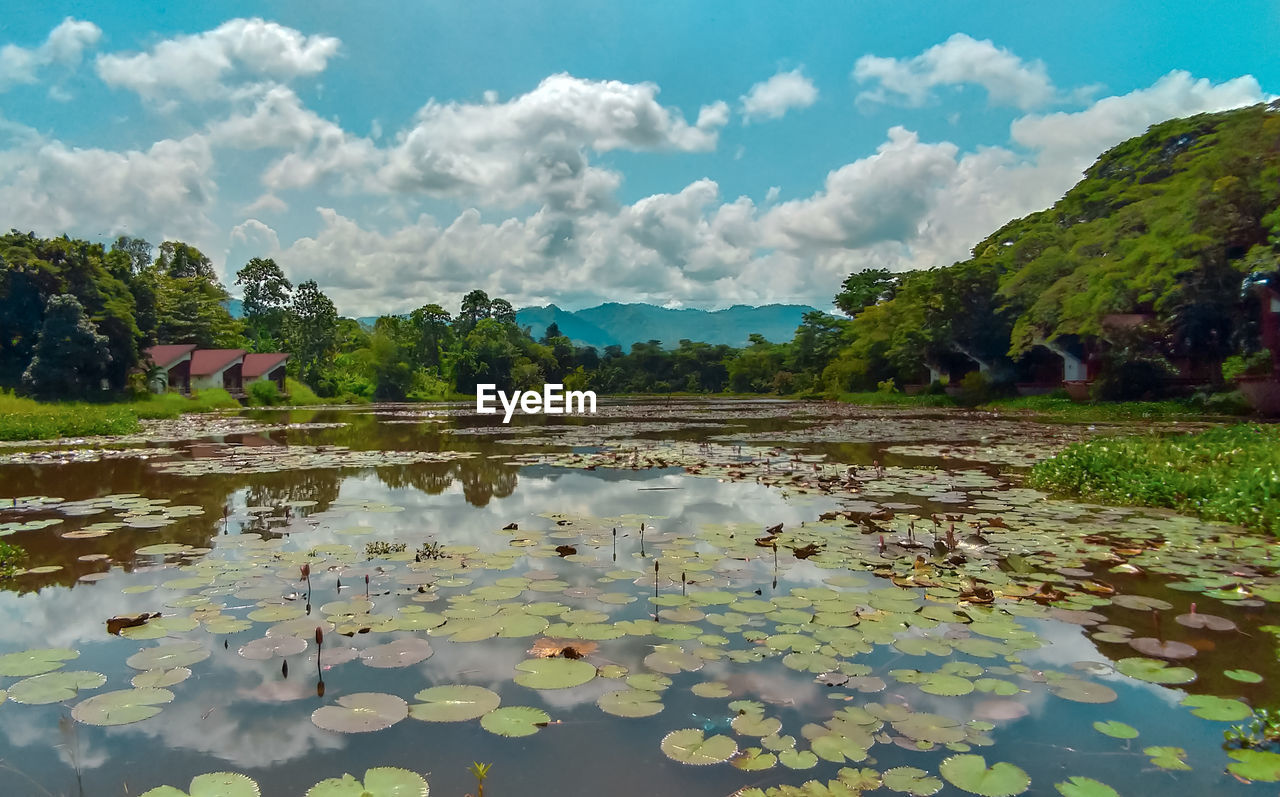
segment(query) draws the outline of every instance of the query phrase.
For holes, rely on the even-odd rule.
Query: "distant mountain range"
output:
[[[541,338],[549,324],[556,323],[562,333],[578,345],[602,348],[617,344],[627,351],[632,343],[658,339],[666,349],[676,348],[681,339],[714,344],[746,345],[750,334],[758,333],[773,342],[789,341],[806,313],[816,309],[807,305],[773,304],[761,306],[736,305],[723,310],[673,309],[642,303],[608,303],[577,311],[567,311],[553,304],[517,310],[517,324],[529,327],[534,338]],[[243,314],[241,299],[230,299],[226,306],[233,317],[240,318]],[[377,317],[361,317],[356,320],[371,328]]]
[[[668,349],[677,347],[681,339],[714,344],[746,345],[750,334],[757,333],[774,342],[789,341],[805,313],[815,310],[811,306],[774,304],[756,307],[737,305],[722,310],[674,309],[641,303],[629,304],[608,303],[576,311],[563,310],[554,304],[517,310],[517,324],[529,327],[534,338],[540,338],[551,323],[556,323],[562,333],[577,344],[603,348],[610,345],[621,345],[625,351],[634,342],[658,340]]]

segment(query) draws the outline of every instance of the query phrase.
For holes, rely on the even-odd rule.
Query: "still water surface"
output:
[[[1085,553],[1088,543],[1042,543],[1047,534],[1074,541],[1089,532],[1159,536],[1168,516],[1043,502],[1019,492],[1019,467],[892,450],[893,445],[1052,446],[1088,430],[954,414],[875,416],[837,408],[772,402],[610,404],[598,418],[526,418],[507,429],[459,408],[386,407],[245,414],[258,428],[184,440],[120,442],[130,456],[0,464],[0,523],[58,522],[5,537],[29,550],[28,572],[0,583],[0,654],[52,647],[79,652],[63,669],[102,673],[106,684],[53,703],[0,705],[0,795],[135,795],[164,783],[184,788],[194,774],[229,769],[254,777],[265,795],[295,795],[323,778],[394,765],[426,774],[434,796],[474,792],[467,764],[493,761],[487,795],[729,795],[740,789],[834,779],[842,766],[886,771],[909,765],[936,777],[942,759],[965,752],[1015,764],[1031,776],[1030,794],[1056,794],[1052,785],[1074,775],[1095,778],[1126,794],[1272,794],[1227,774],[1221,722],[1193,716],[1180,702],[1191,692],[1272,704],[1277,669],[1273,638],[1258,627],[1276,619],[1267,600],[1217,599],[1166,584],[1205,575],[1273,584],[1261,544],[1242,561],[1223,563],[1220,549],[1198,574],[1194,556],[1166,554],[1175,563],[1129,569]],[[498,693],[502,705],[542,708],[552,723],[518,739],[491,734],[476,720],[436,724],[408,718],[367,734],[334,732],[313,724],[311,713],[350,694],[387,693],[412,703],[420,689],[474,683]],[[1068,594],[1055,604],[999,597],[995,605],[1025,605],[1009,623],[1032,643],[974,655],[946,646],[969,635],[966,616],[903,619],[931,604],[963,609],[954,570],[989,564],[997,591],[1008,578],[1010,544],[972,539],[967,562],[952,562],[941,532],[956,524],[960,551],[976,520],[990,540],[1016,541],[1023,523],[1037,543],[1019,555],[1012,582],[1060,587]],[[734,738],[739,748],[807,748],[837,710],[870,705],[869,748],[804,769],[685,765],[667,757],[659,744],[670,731],[691,728]],[[114,727],[77,722],[72,707],[98,693],[127,689],[141,670],[125,662],[141,650],[184,639],[206,652],[155,717]],[[512,680],[542,630],[575,640],[602,674],[579,686],[535,690]],[[1152,636],[1191,644],[1194,682],[1164,686],[1117,674],[1110,663],[1139,655],[1122,638]],[[320,661],[308,630],[306,650],[261,660],[241,655],[242,647],[297,616],[327,629]],[[652,717],[617,717],[596,705],[608,691],[663,686],[634,676],[663,673],[670,679]],[[357,653],[399,639],[428,640],[432,654],[403,668],[370,667]],[[812,559],[751,542],[777,525],[821,544]],[[1089,580],[1154,601],[1153,608],[1085,602]],[[173,625],[110,635],[107,617],[160,611]],[[1240,631],[1191,630],[1173,621],[1195,602]],[[749,712],[782,722],[767,740],[729,725],[750,700]],[[1162,770],[1142,751],[1152,745],[1182,748],[1189,770]],[[482,623],[495,613],[538,620],[487,636]],[[949,664],[960,681],[925,690],[911,672],[936,673]],[[1140,734],[1127,742],[1098,733],[1094,721],[1127,722]],[[449,618],[435,627],[395,624],[421,611]],[[366,555],[367,543],[405,543],[405,554]],[[1226,669],[1249,669],[1263,680],[1247,684],[1223,676]],[[655,662],[651,654],[678,648],[685,665]],[[414,562],[413,552],[434,542],[443,557]],[[1063,677],[1103,688],[1050,689]],[[395,455],[424,452],[442,460],[403,462]],[[926,650],[892,642],[913,636],[931,641]],[[599,451],[623,452],[589,464],[580,459]],[[311,595],[299,572],[312,561]],[[925,715],[924,731],[901,720]],[[965,793],[942,782],[940,794]]]

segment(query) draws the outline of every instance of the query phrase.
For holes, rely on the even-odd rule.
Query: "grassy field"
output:
[[[1033,467],[1028,483],[1041,489],[1114,504],[1167,507],[1212,520],[1222,520],[1280,535],[1280,425],[1240,424],[1193,434],[1100,439],[1072,445],[1057,456]]]
[[[137,401],[106,404],[70,402],[45,403],[0,393],[0,441],[41,440],[92,435],[117,435],[139,431],[141,419],[171,419],[190,412],[205,412],[221,409],[239,408],[240,404],[223,389],[203,390],[191,398],[175,394],[154,395]]]

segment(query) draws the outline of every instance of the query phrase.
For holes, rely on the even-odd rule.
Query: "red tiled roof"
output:
[[[268,373],[289,359],[290,353],[251,353],[245,355],[242,370],[242,375],[246,380],[258,377]]]
[[[210,376],[222,370],[245,356],[245,351],[240,349],[218,349],[206,350],[202,349],[193,352],[190,371],[192,376]]]
[[[144,350],[144,359],[148,359],[154,364],[162,368],[166,368],[196,349],[196,344],[175,344],[171,345],[155,345]]]

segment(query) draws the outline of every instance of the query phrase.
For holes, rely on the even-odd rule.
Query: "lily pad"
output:
[[[1092,726],[1096,731],[1110,737],[1118,739],[1130,739],[1137,738],[1139,734],[1138,730],[1127,724],[1119,721],[1112,720],[1108,721],[1095,721]]]
[[[261,792],[257,783],[252,779],[240,773],[224,772],[218,772],[199,775],[192,779],[189,790],[185,792],[170,786],[163,786],[146,791],[140,797],[260,797]]]
[[[1151,763],[1159,768],[1167,770],[1179,770],[1188,771],[1192,768],[1185,762],[1186,752],[1183,748],[1168,746],[1153,746],[1145,748],[1143,752],[1151,758]]]
[[[481,725],[485,730],[500,736],[511,737],[521,737],[531,735],[550,722],[550,716],[540,709],[524,706],[501,707],[481,716]]]
[[[471,720],[482,716],[497,708],[500,704],[500,698],[498,694],[484,687],[473,685],[445,685],[425,689],[417,693],[413,698],[422,702],[410,705],[408,714],[415,719],[431,722],[453,722]]]
[[[657,692],[635,689],[626,689],[606,693],[597,700],[597,704],[602,711],[620,717],[645,717],[654,715],[662,711],[664,706],[661,702],[661,695]]]
[[[1229,757],[1234,760],[1227,768],[1231,773],[1250,781],[1267,782],[1275,782],[1280,781],[1280,754],[1272,751],[1250,750],[1236,750],[1228,752]]]
[[[311,714],[312,723],[323,729],[343,733],[354,733],[376,731],[392,726],[408,716],[408,705],[403,699],[391,694],[365,692],[343,695],[337,699],[336,705],[321,706]]]
[[[890,769],[882,773],[882,781],[884,786],[892,790],[917,797],[929,797],[942,789],[944,784],[940,779],[931,775],[926,771],[913,767],[903,766]]]
[[[406,667],[429,658],[434,651],[427,641],[416,637],[407,637],[387,643],[371,647],[361,651],[360,656],[366,666],[385,669]]]
[[[1125,675],[1140,680],[1163,685],[1173,685],[1189,683],[1196,679],[1196,673],[1189,668],[1171,666],[1163,661],[1141,657],[1130,657],[1116,661],[1116,670]]]
[[[163,705],[172,702],[174,696],[172,692],[159,688],[146,687],[108,692],[93,696],[77,704],[72,711],[73,718],[82,723],[90,725],[109,726],[129,724],[147,719],[159,713]]]
[[[1192,708],[1192,714],[1203,719],[1219,721],[1237,721],[1242,720],[1253,715],[1253,709],[1248,705],[1238,700],[1206,695],[1191,695],[1184,699],[1180,705]]]
[[[941,764],[939,770],[943,778],[959,789],[984,797],[1012,797],[1023,793],[1029,788],[1031,780],[1025,771],[1015,765],[1005,762],[999,762],[988,768],[985,758],[979,755],[966,754],[953,756],[944,760]]]
[[[47,673],[27,678],[12,685],[8,690],[8,699],[18,703],[38,705],[60,702],[74,698],[79,690],[94,689],[104,684],[107,680],[105,675],[96,672],[82,671],[64,671]]]
[[[340,778],[329,778],[318,783],[306,792],[305,797],[428,797],[429,791],[428,783],[422,776],[408,770],[392,767],[379,767],[366,770],[363,781],[359,781],[349,774],[345,774]]]
[[[1119,797],[1118,793],[1111,787],[1099,781],[1090,778],[1079,776],[1072,776],[1067,781],[1055,783],[1055,789],[1065,797]]]
[[[65,662],[79,657],[79,653],[75,650],[60,648],[62,649],[33,649],[25,651],[0,655],[0,676],[25,677],[38,675],[54,671],[64,666]]]
[[[536,658],[523,661],[516,665],[517,674],[514,679],[516,683],[530,688],[543,690],[569,688],[589,682],[596,677],[597,671],[596,666],[585,661],[560,658]]]
[[[127,665],[135,670],[167,669],[186,666],[202,661],[210,656],[210,651],[198,642],[190,641],[183,641],[146,648],[126,660]]]
[[[1264,678],[1259,674],[1250,670],[1242,669],[1233,669],[1224,671],[1224,675],[1233,680],[1244,683],[1260,683]]]
[[[683,729],[670,732],[662,740],[660,746],[663,752],[672,760],[691,765],[711,765],[729,760],[737,751],[737,744],[732,738],[722,735],[705,737],[703,729]]]

